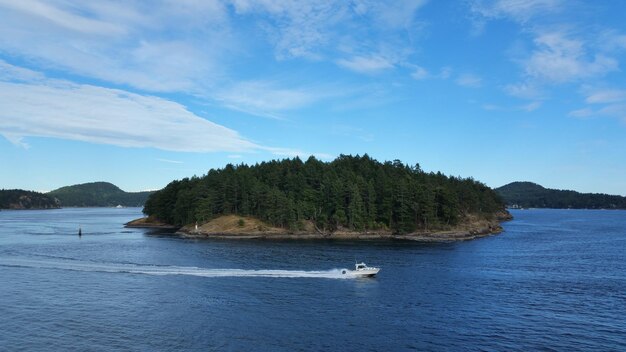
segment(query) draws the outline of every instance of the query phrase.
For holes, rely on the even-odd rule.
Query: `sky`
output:
[[[0,188],[48,191],[67,185],[98,181],[112,182],[127,191],[160,189],[173,180],[203,174],[227,164],[253,163],[298,156],[305,161],[310,155],[327,162],[342,154],[367,154],[380,161],[399,159],[410,166],[419,163],[423,170],[473,178],[495,188],[514,181],[532,181],[549,188],[626,195],[626,1],[616,0],[461,0],[457,1],[285,0],[158,0],[150,1],[0,0]]]

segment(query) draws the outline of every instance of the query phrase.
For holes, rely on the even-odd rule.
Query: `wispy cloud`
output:
[[[542,102],[538,101],[534,101],[522,106],[522,110],[524,110],[528,112],[530,112],[534,111],[538,109],[542,106]]]
[[[616,118],[626,123],[626,90],[622,89],[608,88],[602,87],[604,88],[583,87],[582,92],[585,97],[585,101],[589,106],[569,112],[569,116],[579,118],[602,117],[600,116]]]
[[[33,0],[12,1],[8,0],[0,0],[0,5],[11,9],[34,17],[39,20],[48,21],[53,24],[63,28],[82,33],[105,35],[109,36],[122,34],[127,31],[123,26],[108,22],[86,17],[72,12],[71,5],[66,8],[56,7],[48,2]]]
[[[373,0],[354,0],[354,10],[359,16],[369,15],[383,27],[395,29],[406,29],[412,25],[416,12],[428,2],[427,0],[398,0],[390,2],[384,2]]]
[[[538,109],[542,106],[542,102],[538,101],[534,101],[527,104],[513,106],[511,107],[494,104],[483,104],[482,107],[484,110],[491,111],[523,111],[530,112],[534,111]]]
[[[329,94],[309,90],[308,86],[319,84],[321,77],[307,77],[308,82],[299,82],[299,86],[287,83],[276,77],[242,74],[239,65],[258,53],[254,51],[269,46],[278,62],[301,59],[327,62],[357,73],[374,74],[404,66],[412,52],[412,33],[422,30],[415,19],[417,11],[425,4],[426,0],[402,0],[386,3],[367,0],[342,1],[338,0],[301,2],[297,1],[236,0],[231,2],[221,1],[155,1],[150,3],[138,2],[78,2],[70,0],[27,0],[19,2],[0,0],[0,9],[5,15],[0,22],[0,47],[7,58],[24,60],[35,67],[43,67],[81,79],[96,80],[105,86],[149,94],[179,93],[249,114],[281,119],[287,110],[301,109],[324,99]]]
[[[568,113],[569,116],[577,118],[587,118],[595,115],[595,112],[590,108],[581,108],[583,109],[574,110]]]
[[[159,158],[155,159],[155,160],[166,163],[177,164],[182,164],[185,162],[174,160]]]
[[[237,14],[257,19],[258,26],[266,35],[274,49],[277,59],[282,60],[298,58],[310,59],[316,61],[324,60],[336,63],[340,66],[356,72],[369,74],[392,68],[406,57],[411,32],[420,30],[420,26],[415,26],[415,13],[428,1],[422,0],[401,0],[390,2],[384,2],[365,0],[344,1],[340,0],[299,2],[295,1],[261,1],[238,0],[233,3]]]
[[[545,98],[547,93],[534,82],[521,82],[523,83],[512,84],[508,84],[503,88],[506,93],[514,97],[531,100],[541,99]]]
[[[615,59],[599,53],[590,55],[585,49],[583,40],[569,38],[566,34],[559,32],[547,32],[541,33],[534,40],[536,48],[529,58],[524,63],[525,71],[528,76],[535,78],[547,83],[563,83],[596,76],[601,76],[607,73],[618,69],[618,63]]]
[[[45,79],[45,75],[39,72],[34,71],[26,68],[19,67],[9,64],[2,60],[0,60],[0,81],[37,81]]]
[[[411,74],[411,77],[417,80],[422,80],[430,77],[430,73],[424,68],[419,66],[416,66]]]
[[[472,12],[486,18],[501,18],[506,17],[518,22],[525,22],[534,16],[543,15],[560,11],[564,4],[564,0],[475,0],[470,3],[470,8]]]
[[[345,94],[330,86],[320,87],[290,87],[285,83],[278,83],[271,81],[245,81],[232,84],[228,88],[224,88],[219,91],[215,92],[215,99],[230,108],[256,115],[275,119],[282,120],[281,113],[287,111],[305,107],[322,100],[335,96]]]
[[[341,59],[337,60],[337,64],[348,69],[356,72],[365,73],[377,73],[387,69],[393,68],[394,64],[389,60],[383,57],[374,55],[366,57],[362,56],[356,56],[349,59]]]
[[[482,78],[474,74],[468,73],[464,73],[466,74],[461,74],[455,81],[458,85],[471,88],[478,88],[482,86]]]
[[[601,90],[590,91],[585,100],[588,104],[599,104],[607,103],[626,102],[626,90],[622,89],[599,89]]]
[[[606,117],[615,118],[626,124],[626,102],[623,103],[611,104],[595,109],[590,107],[588,107],[572,111],[568,115],[572,117],[579,118]]]
[[[566,31],[538,30],[533,31],[533,48],[526,57],[517,58],[516,62],[521,66],[523,74],[520,78],[520,82],[504,85],[504,91],[511,96],[532,101],[528,106],[530,111],[534,111],[536,102],[545,102],[550,100],[552,90],[559,87],[577,84],[586,85],[590,82],[602,80],[608,75],[619,71],[619,63],[613,53],[605,51],[598,45],[582,37],[574,35]],[[623,92],[616,90],[602,90],[586,96],[586,103],[617,101],[621,101]],[[599,115],[600,111],[586,108],[576,110],[569,113],[570,117],[585,118]],[[603,113],[605,115],[609,115],[608,111]]]
[[[197,3],[194,12],[182,13],[187,6],[180,1],[178,6],[171,6],[163,2],[150,6],[149,11],[140,3],[128,2],[123,7],[118,4],[94,2],[74,3],[63,1],[52,1],[44,2],[33,0],[15,2],[0,0],[0,8],[5,14],[0,22],[0,45],[5,53],[21,57],[54,69],[85,77],[93,78],[150,92],[196,92],[206,90],[208,83],[216,80],[222,74],[219,68],[223,54],[232,51],[229,28],[221,18],[225,15],[221,6],[207,6]],[[201,36],[186,33],[192,23],[197,23],[199,18],[204,18],[202,24],[194,28]],[[206,28],[204,21],[212,21],[212,27]],[[205,50],[207,42],[211,42],[212,50]]]
[[[235,131],[204,119],[192,113],[180,104],[157,97],[135,94],[127,91],[77,84],[62,80],[41,79],[35,72],[13,66],[12,70],[21,74],[10,80],[0,81],[0,128],[0,134],[15,143],[22,143],[24,137],[32,136],[57,138],[115,145],[125,147],[151,147],[165,150],[193,152],[232,151],[246,151],[257,150],[262,147],[243,138]],[[2,63],[2,67],[12,67],[6,63]],[[24,79],[35,76],[36,80]]]
[[[626,37],[620,31],[597,23],[592,26],[582,24],[585,20],[573,15],[573,8],[587,6],[577,2],[573,3],[559,0],[474,0],[469,5],[479,32],[488,21],[506,19],[519,25],[520,35],[509,53],[514,54],[511,60],[521,68],[517,83],[504,84],[504,90],[508,95],[531,101],[524,106],[526,111],[534,111],[545,103],[549,102],[553,91],[560,89],[571,89],[573,85],[587,85],[600,83],[620,70],[620,60],[626,47]],[[583,103],[590,105],[570,112],[569,116],[577,118],[587,118],[603,116],[626,119],[626,104],[625,93],[618,89],[585,89]]]
[[[341,23],[348,14],[348,3],[335,1],[310,1],[306,2],[290,1],[262,1],[236,0],[233,4],[237,14],[257,18],[259,27],[267,36],[273,45],[276,57],[280,60],[295,58],[301,58],[322,59],[323,48],[331,43],[333,34],[333,27]]]
[[[451,76],[453,71],[451,67],[446,66],[441,69],[439,74],[438,77],[442,79],[447,79]]]

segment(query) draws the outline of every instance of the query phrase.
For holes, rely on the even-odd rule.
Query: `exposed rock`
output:
[[[445,230],[430,231],[426,230],[407,234],[395,234],[388,230],[364,231],[357,231],[346,229],[341,229],[328,233],[316,230],[313,224],[309,222],[305,224],[305,229],[298,231],[292,231],[283,228],[273,227],[255,218],[232,215],[222,216],[203,224],[185,226],[179,229],[177,234],[185,237],[200,238],[245,239],[320,239],[355,240],[368,240],[391,239],[435,242],[468,240],[488,236],[502,232],[502,228],[499,222],[508,220],[512,218],[508,212],[502,212],[492,221],[475,219],[469,216],[461,225]]]
[[[178,226],[173,226],[158,220],[152,217],[145,217],[133,220],[125,224],[125,227],[134,228],[152,228],[173,229],[178,229]]]

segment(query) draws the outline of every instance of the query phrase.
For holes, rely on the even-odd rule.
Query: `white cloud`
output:
[[[453,71],[451,67],[444,67],[440,70],[439,77],[439,78],[444,79],[444,80],[450,78],[450,75],[451,77]]]
[[[614,89],[603,89],[601,90],[597,90],[592,92],[586,97],[585,101],[590,104],[614,103],[619,102],[626,102],[626,90]]]
[[[538,101],[535,101],[527,104],[514,106],[510,107],[493,104],[482,104],[482,108],[488,111],[522,111],[531,112],[536,110],[541,107],[542,103]]]
[[[522,110],[526,110],[524,111],[530,112],[534,111],[538,109],[542,106],[542,103],[538,101],[534,101],[522,106]]]
[[[614,29],[607,29],[603,30],[598,33],[594,33],[594,38],[599,47],[601,47],[604,51],[608,52],[612,52],[619,51],[626,49],[626,34],[622,34],[621,32]]]
[[[44,75],[38,72],[28,69],[11,65],[0,59],[0,81],[31,81],[42,80],[46,77]]]
[[[622,49],[626,49],[626,35],[617,35],[613,40],[614,45],[618,48]]]
[[[23,58],[44,67],[81,76],[129,86],[151,92],[193,92],[204,91],[214,81],[222,75],[222,69],[219,64],[224,56],[234,50],[228,25],[224,20],[226,11],[219,2],[209,2],[179,1],[172,3],[165,1],[153,2],[148,5],[137,2],[116,3],[104,2],[39,1],[35,0],[15,1],[0,0],[0,9],[4,14],[0,23],[0,46],[5,54]]]
[[[606,53],[599,50],[598,46],[581,38],[575,38],[571,35],[561,31],[536,31],[533,42],[536,47],[524,58],[515,59],[522,66],[524,73],[523,82],[504,86],[505,92],[512,96],[530,100],[546,99],[546,93],[542,87],[569,83],[582,82],[603,77],[608,74],[619,70],[619,64],[617,60]]]
[[[333,61],[345,68],[362,73],[370,73],[394,66],[408,55],[413,33],[421,30],[420,26],[415,24],[414,18],[417,10],[425,4],[426,0],[402,0],[387,2],[364,0],[345,1],[341,0],[302,1],[235,0],[234,5],[237,14],[255,19],[258,27],[263,31],[274,49],[276,58],[280,60],[299,58]]]
[[[38,20],[45,20],[50,22],[57,26],[74,31],[91,34],[107,35],[117,35],[122,34],[126,31],[124,27],[113,23],[90,18],[73,13],[70,5],[65,9],[60,6],[56,7],[48,2],[43,2],[35,0],[24,0],[18,1],[4,0],[0,0],[0,6],[6,7],[11,9],[34,17]]]
[[[482,86],[482,78],[474,74],[467,73],[459,76],[455,81],[458,85],[471,88],[478,88]]]
[[[155,159],[155,160],[166,163],[177,164],[182,164],[185,162],[174,160],[159,158]]]
[[[532,100],[545,98],[546,93],[539,87],[535,83],[527,82],[522,83],[505,85],[504,90],[507,94],[519,98]]]
[[[298,82],[299,87],[285,82],[281,72],[270,78],[259,77],[260,71],[250,69],[252,58],[263,55],[268,43],[278,60],[299,59],[322,60],[356,72],[370,74],[405,66],[408,57],[412,52],[412,33],[418,28],[414,17],[426,0],[402,0],[386,3],[362,0],[346,1],[340,0],[300,1],[240,0],[228,1],[170,0],[111,2],[80,2],[73,0],[32,0],[18,1],[0,0],[0,47],[6,60],[26,62],[28,66],[53,71],[57,77],[66,74],[76,79],[100,82],[104,85],[147,94],[180,93],[250,114],[280,118],[283,111],[302,108],[326,98],[330,94],[306,87],[317,83]],[[319,82],[323,77],[312,77],[310,82]]]
[[[411,74],[411,77],[417,80],[422,80],[427,78],[431,76],[430,75],[428,71],[422,67],[418,66],[417,66]]]
[[[262,147],[251,142],[240,136],[237,132],[206,120],[192,113],[180,104],[156,97],[140,95],[117,89],[111,89],[88,85],[75,84],[67,81],[43,79],[39,76],[0,61],[0,65],[20,74],[14,79],[0,81],[0,132],[3,136],[14,143],[23,145],[23,138],[31,136],[48,137],[114,145],[125,147],[151,147],[166,150],[192,152],[235,151],[246,151],[257,150]],[[37,78],[34,80],[23,79],[25,76]]]
[[[335,93],[328,89],[323,92],[316,88],[282,88],[278,85],[272,82],[260,81],[247,81],[234,84],[215,93],[215,99],[219,101],[227,107],[257,115],[278,119],[282,119],[278,114],[282,111],[291,110],[301,108],[323,99]]]
[[[482,107],[484,110],[491,111],[495,111],[504,109],[501,106],[493,104],[483,104]]]
[[[528,59],[524,62],[526,75],[547,83],[564,83],[590,77],[601,76],[607,73],[618,69],[618,62],[614,59],[601,54],[589,55],[586,51],[582,40],[571,39],[562,33],[558,32],[548,32],[539,34],[534,41],[537,48]]]
[[[561,0],[476,0],[471,3],[471,10],[475,13],[486,18],[510,18],[518,22],[525,22],[532,18],[532,17],[560,11],[565,3]]]
[[[604,107],[599,110],[598,113],[599,114],[620,119],[622,122],[626,122],[626,103],[621,103],[617,104],[611,104]]]
[[[595,113],[592,109],[588,108],[582,108],[584,109],[580,109],[569,112],[568,116],[579,118],[587,118],[593,116]]]
[[[616,104],[610,104],[603,107],[595,110],[591,108],[584,108],[577,110],[571,111],[568,115],[572,117],[579,118],[602,117],[602,116],[606,117],[615,118],[625,123],[626,123],[626,103],[620,103]]]
[[[602,88],[600,89],[588,87],[583,87],[583,94],[586,95],[585,102],[593,106],[584,108],[570,112],[569,116],[580,118],[584,118],[602,116],[616,118],[626,122],[626,90],[620,89]]]
[[[296,1],[266,1],[236,0],[233,4],[237,13],[241,15],[256,16],[259,21],[259,26],[268,36],[275,48],[275,54],[278,59],[286,59],[304,57],[319,59],[321,49],[330,43],[334,25],[340,24],[347,14],[348,3],[341,1],[308,1],[304,2]]]
[[[336,61],[338,65],[359,73],[377,73],[394,67],[394,64],[387,59],[381,56],[374,55],[372,56],[356,56],[349,59],[340,59]]]
[[[383,26],[389,28],[405,28],[410,26],[414,19],[416,11],[427,3],[427,0],[397,0],[389,2],[384,2],[373,0],[353,0],[354,5],[353,9],[359,16],[370,15],[374,21],[378,22]]]
[[[397,49],[396,43],[388,44],[386,32],[372,40],[363,41],[361,35],[371,28],[354,11],[350,3],[342,1],[256,1],[238,0],[229,5],[224,1],[160,0],[148,3],[136,2],[79,2],[63,0],[16,2],[0,0],[0,10],[3,15],[0,24],[0,47],[7,58],[24,60],[28,65],[53,70],[56,74],[97,80],[114,87],[149,93],[182,93],[206,102],[214,102],[225,107],[250,114],[281,119],[283,111],[302,108],[331,96],[327,89],[309,87],[315,83],[298,82],[298,86],[285,82],[284,77],[261,79],[236,68],[257,52],[260,44],[253,41],[267,38],[279,59],[306,58],[335,62],[335,57],[343,57],[342,66],[356,71],[369,73],[393,66],[406,55],[403,48]],[[415,11],[423,1],[400,6],[406,11]],[[353,35],[345,35],[344,26],[361,26]],[[331,91],[340,95],[351,87]],[[268,35],[254,35],[256,28]],[[369,52],[381,53],[369,56],[357,54]],[[393,16],[389,9],[387,25]],[[375,8],[397,7],[392,4]],[[404,14],[405,20],[414,14]],[[323,78],[313,77],[314,82]],[[239,26],[244,20],[247,26]],[[0,77],[7,75],[0,71]]]

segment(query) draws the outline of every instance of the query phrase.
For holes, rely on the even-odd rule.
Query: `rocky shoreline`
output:
[[[168,224],[155,219],[151,217],[144,217],[142,218],[136,219],[124,224],[127,228],[148,228],[171,229],[175,230],[180,228],[179,227]]]
[[[280,228],[270,227],[253,218],[241,217],[232,215],[219,218],[218,222],[212,221],[201,226],[191,225],[178,228],[150,218],[143,218],[131,221],[125,225],[129,227],[137,227],[171,229],[177,229],[176,234],[184,238],[203,239],[242,239],[287,240],[402,240],[426,242],[441,242],[464,241],[485,237],[501,233],[503,229],[499,223],[513,219],[511,215],[507,212],[498,213],[494,220],[473,220],[449,230],[416,232],[408,234],[394,234],[389,231],[369,231],[361,232],[342,229],[329,233],[325,233],[314,228],[308,228],[302,231],[290,231]]]

